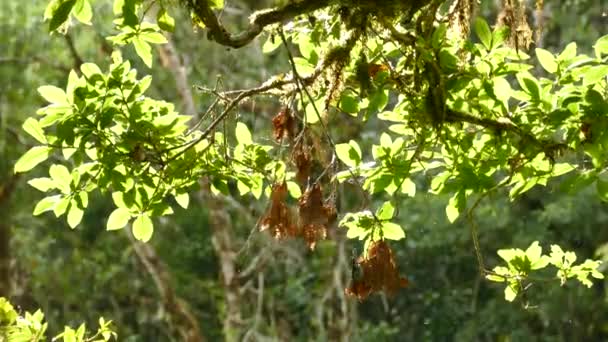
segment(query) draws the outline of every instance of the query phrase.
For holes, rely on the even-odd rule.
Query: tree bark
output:
[[[6,183],[0,185],[0,215],[2,215],[2,219],[0,221],[0,297],[10,297],[11,293],[11,283],[10,260],[11,256],[10,249],[11,232],[10,231],[10,200],[14,191],[19,175],[11,175]]]

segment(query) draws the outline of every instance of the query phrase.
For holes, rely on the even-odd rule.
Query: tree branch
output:
[[[172,327],[177,330],[182,340],[186,342],[200,342],[206,341],[199,328],[197,319],[191,311],[186,301],[182,300],[175,292],[171,284],[170,275],[165,265],[151,245],[136,241],[129,229],[125,228],[124,230],[132,245],[138,258],[142,263],[154,282],[162,300],[164,307],[168,314],[168,318]]]
[[[239,48],[248,44],[263,31],[265,27],[273,24],[282,22],[303,14],[312,12],[330,5],[330,0],[317,0],[293,1],[282,7],[258,11],[251,16],[249,27],[243,31],[237,34],[231,34],[226,29],[219,21],[217,17],[211,8],[210,1],[204,0],[185,0],[186,4],[193,12],[204,24],[209,31],[209,37],[220,44],[235,48]]]

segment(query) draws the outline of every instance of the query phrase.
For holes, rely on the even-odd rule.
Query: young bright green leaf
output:
[[[174,196],[176,201],[182,208],[187,209],[189,204],[189,200],[190,198],[188,193],[181,193],[183,194],[176,195]]]
[[[357,167],[361,162],[361,152],[359,147],[357,143],[352,140],[348,143],[336,144],[336,154],[341,161],[348,166],[352,168]]]
[[[540,48],[536,48],[535,50],[536,52],[536,56],[539,62],[544,69],[548,72],[552,74],[557,72],[558,68],[558,64],[557,64],[555,56],[550,52],[544,49]]]
[[[567,62],[571,60],[576,57],[577,51],[577,46],[576,42],[570,42],[558,56],[558,60]]]
[[[594,46],[595,53],[597,58],[599,59],[600,58],[604,55],[608,54],[608,35],[604,35],[606,36],[603,36],[597,40],[595,45]]]
[[[61,198],[54,207],[53,211],[56,217],[59,217],[65,213],[70,203],[70,198],[66,196]]]
[[[401,226],[395,223],[389,222],[383,222],[382,225],[382,234],[385,239],[392,240],[400,240],[404,238],[405,238],[405,233]]]
[[[497,253],[502,259],[508,263],[509,263],[514,259],[519,256],[522,256],[524,252],[520,249],[516,249],[512,248],[513,249],[501,249],[497,251]]]
[[[43,177],[39,178],[35,178],[28,181],[28,184],[40,191],[45,192],[49,191],[48,190],[56,188],[56,185],[52,179],[46,177]]]
[[[301,190],[298,184],[294,182],[287,182],[286,184],[289,193],[292,198],[296,199],[300,198],[301,194]]]
[[[320,112],[317,112],[322,110],[322,107],[323,99],[321,99],[316,101],[313,106],[313,103],[308,103],[305,108],[306,122],[306,123],[310,124],[314,124],[319,122],[319,118],[321,114]]]
[[[510,273],[509,269],[505,267],[501,266],[497,266],[492,270],[494,274],[490,274],[486,275],[486,279],[496,282],[506,282]]]
[[[608,75],[608,65],[597,65],[599,66],[594,66],[590,68],[582,74],[583,85],[593,85],[600,81],[605,79]]]
[[[136,239],[145,242],[149,241],[152,235],[153,231],[153,225],[152,221],[149,216],[144,214],[139,216],[134,220],[132,228],[133,234]]]
[[[211,8],[222,9],[224,6],[224,0],[208,0]]]
[[[91,25],[92,14],[93,16],[91,5],[89,0],[77,0],[73,8],[73,14],[80,22],[84,24]]]
[[[380,139],[380,146],[385,147],[390,149],[390,148],[392,144],[392,140],[390,136],[386,133],[382,133]]]
[[[507,286],[506,287],[504,293],[505,297],[505,301],[506,300],[510,302],[514,301],[518,293],[518,287],[516,283],[511,283]]]
[[[163,44],[167,43],[167,41],[166,37],[162,34],[158,32],[143,32],[138,36],[142,39],[147,42],[154,44]]]
[[[68,224],[71,228],[75,228],[81,221],[83,216],[84,211],[80,209],[77,205],[76,201],[72,201],[67,216],[67,220]]]
[[[235,131],[236,138],[239,144],[245,145],[249,145],[253,143],[252,136],[252,135],[247,125],[241,122],[237,122],[236,126]]]
[[[361,240],[365,238],[370,232],[369,230],[364,229],[361,227],[354,225],[348,227],[347,235],[346,235],[348,239],[357,239]]]
[[[23,122],[22,128],[29,134],[39,142],[43,144],[47,144],[48,142],[43,130],[39,123],[36,119],[30,117]]]
[[[273,34],[269,35],[262,47],[262,51],[264,54],[268,54],[276,50],[282,43],[281,39],[274,36]]]
[[[52,210],[60,199],[62,197],[59,195],[52,195],[54,196],[49,196],[44,198],[38,202],[34,209],[33,214],[35,216],[37,216],[44,212]]]
[[[91,78],[96,75],[100,75],[103,74],[100,68],[94,63],[83,63],[80,68],[83,75],[87,78]]]
[[[45,146],[35,146],[29,150],[15,163],[14,168],[14,172],[17,173],[29,171],[37,165],[46,160],[49,156],[52,148]]]
[[[107,222],[106,230],[116,230],[125,227],[131,218],[131,214],[129,210],[125,208],[116,208],[110,215]]]
[[[486,21],[482,17],[478,16],[475,21],[474,25],[475,31],[478,37],[486,49],[489,50],[492,48],[492,35],[489,27]]]
[[[137,54],[148,67],[151,68],[152,66],[152,59],[153,61],[150,45],[140,37],[136,37],[132,39],[132,41],[133,45]]]
[[[56,184],[57,188],[61,189],[64,194],[70,194],[70,184],[72,180],[71,175],[69,171],[64,165],[58,164],[53,164],[49,170],[49,174],[51,178]]]
[[[409,178],[407,178],[402,181],[401,188],[401,193],[406,194],[410,197],[414,197],[416,193],[416,184]]]
[[[174,18],[170,16],[164,8],[162,8],[157,14],[157,23],[160,28],[164,31],[171,32],[173,32],[175,27],[175,22]]]
[[[464,201],[464,193],[458,192],[452,196],[448,202],[448,204],[445,209],[447,217],[450,223],[453,223],[460,215],[460,214],[464,209],[465,204]]]
[[[67,96],[64,90],[54,86],[46,85],[40,87],[37,89],[40,95],[46,100],[50,103],[55,104],[64,104],[62,105],[68,104]]]
[[[388,220],[392,219],[394,215],[395,209],[391,202],[387,201],[388,202],[384,202],[382,206],[377,210],[376,215],[377,216],[379,220]]]

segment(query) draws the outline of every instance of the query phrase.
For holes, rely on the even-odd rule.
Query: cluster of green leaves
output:
[[[349,53],[362,58],[347,61],[343,76],[347,81],[336,106],[339,110],[367,121],[371,110],[379,120],[389,122],[389,132],[381,133],[378,145],[372,146],[371,161],[365,163],[361,148],[355,140],[336,145],[335,153],[346,169],[335,176],[341,181],[362,182],[362,189],[372,194],[385,193],[391,197],[397,194],[416,195],[416,183],[411,180],[419,173],[432,177],[429,192],[436,194],[452,194],[445,211],[450,222],[454,222],[469,207],[467,203],[470,197],[503,187],[510,188],[509,197],[513,200],[537,185],[546,185],[550,179],[578,170],[563,186],[569,190],[576,190],[595,181],[601,197],[608,198],[605,178],[606,152],[604,113],[608,107],[608,67],[607,48],[608,36],[600,38],[595,45],[595,57],[577,53],[576,43],[571,43],[557,56],[544,49],[536,49],[536,58],[543,69],[532,73],[534,66],[529,54],[504,45],[509,33],[508,28],[498,28],[492,31],[483,19],[478,18],[473,26],[480,43],[460,42],[445,24],[439,25],[428,39],[416,37],[415,46],[405,47],[381,37],[367,36],[364,45],[355,45]],[[319,62],[320,51],[336,54],[331,43],[317,37],[337,39],[336,21],[318,20],[312,31],[307,22],[297,23],[290,37],[299,46],[302,57],[295,59],[297,69],[305,75],[312,74]],[[349,238],[369,241],[380,238],[392,238],[392,233],[383,235],[382,220],[367,210],[357,213],[346,214],[340,225],[347,227]],[[314,88],[316,107],[320,108],[330,88],[321,86]],[[591,159],[594,169],[586,170],[585,162],[576,164],[582,151]],[[378,63],[388,69],[376,75],[366,74],[373,63]],[[308,123],[315,124],[318,120],[308,119],[314,114],[307,106],[304,111]],[[271,51],[277,45],[269,39],[264,46],[264,51]],[[319,28],[328,33],[316,33]],[[361,78],[361,63],[365,71]],[[438,129],[429,129],[433,123]]]
[[[44,318],[44,314],[39,310],[32,314],[26,311],[22,317],[17,313],[11,303],[3,297],[0,297],[0,338],[13,342],[37,342],[46,340],[45,333],[47,329],[47,323],[43,322]],[[99,320],[99,327],[96,333],[88,337],[84,322],[76,329],[66,326],[63,332],[52,339],[52,341],[77,342],[102,342],[109,341],[117,338],[117,334],[111,330],[111,321],[105,321],[102,316]]]
[[[347,213],[340,222],[339,225],[348,229],[347,233],[347,237],[351,239],[365,240],[365,252],[367,248],[373,241],[384,239],[393,240],[400,240],[405,238],[405,234],[401,226],[391,221],[395,215],[395,208],[391,202],[386,202],[373,214],[369,211],[353,213]]]
[[[532,272],[543,269],[549,265],[554,266],[557,270],[556,277],[560,280],[562,287],[568,279],[574,278],[586,286],[591,287],[592,283],[589,277],[600,279],[604,278],[603,274],[598,271],[600,261],[587,259],[583,263],[576,265],[574,264],[577,258],[576,254],[570,250],[565,252],[557,245],[551,245],[551,253],[547,255],[542,254],[542,249],[536,240],[525,251],[517,248],[509,249],[502,249],[497,252],[500,257],[507,263],[507,266],[498,266],[493,269],[492,273],[485,277],[491,281],[507,283],[504,293],[506,301],[512,301],[521,293],[527,289]]]
[[[233,153],[220,143],[213,145],[198,132],[189,132],[186,123],[192,118],[176,113],[171,104],[143,96],[151,81],[149,76],[138,80],[128,61],[124,61],[117,52],[108,73],[104,73],[93,63],[84,63],[81,68],[82,77],[71,71],[66,90],[51,86],[41,86],[38,91],[50,104],[38,111],[41,119],[28,118],[22,128],[41,144],[33,147],[18,160],[14,168],[16,172],[26,172],[50,157],[54,151],[60,150],[64,161],[71,163],[70,168],[60,163],[49,166],[49,177],[31,179],[28,183],[40,191],[56,193],[41,200],[34,209],[35,216],[50,210],[58,217],[67,213],[67,221],[72,228],[78,225],[88,204],[89,193],[97,188],[103,191],[110,189],[116,208],[108,218],[107,230],[121,229],[133,219],[133,234],[142,241],[149,240],[153,232],[152,216],[170,215],[173,211],[166,199],[171,196],[183,208],[188,207],[188,193],[202,175],[217,176],[212,187],[228,194],[227,179],[234,176],[240,180],[239,187],[242,193],[252,191],[259,196],[262,190],[260,173],[251,171],[265,168],[271,160],[264,148],[252,144],[248,130],[243,123],[236,126],[241,140],[248,136],[249,140],[237,146]],[[223,134],[217,133],[212,137],[218,142],[224,141]],[[242,166],[233,169],[231,160]]]

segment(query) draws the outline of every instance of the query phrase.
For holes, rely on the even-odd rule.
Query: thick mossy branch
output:
[[[246,45],[261,33],[265,27],[276,23],[280,23],[300,15],[313,12],[314,11],[331,5],[332,1],[328,0],[312,0],[291,2],[284,6],[272,9],[263,10],[253,14],[249,25],[247,29],[237,34],[231,34],[224,28],[213,11],[210,6],[210,2],[206,0],[183,0],[187,6],[203,23],[209,29],[209,37],[220,44],[234,48],[238,48]]]

